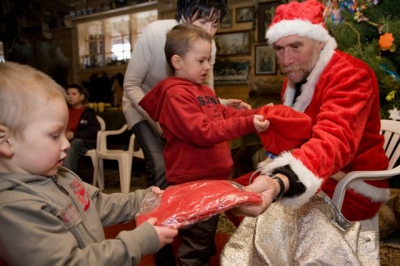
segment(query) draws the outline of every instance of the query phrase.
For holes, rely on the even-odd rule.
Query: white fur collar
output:
[[[324,69],[331,59],[337,46],[337,44],[334,38],[330,38],[323,48],[321,52],[318,60],[313,70],[308,77],[306,83],[302,85],[301,90],[301,94],[293,105],[293,101],[295,94],[295,84],[290,81],[287,83],[287,87],[285,91],[284,98],[284,105],[288,106],[292,106],[295,110],[303,113],[310,103],[314,93],[315,87]]]

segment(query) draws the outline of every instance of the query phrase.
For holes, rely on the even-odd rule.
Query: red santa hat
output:
[[[293,2],[277,6],[274,18],[266,33],[266,38],[268,39],[268,43],[271,44],[284,37],[294,35],[306,37],[326,43],[332,38],[329,34],[324,23],[323,13],[325,6],[315,0],[309,0],[304,2]]]

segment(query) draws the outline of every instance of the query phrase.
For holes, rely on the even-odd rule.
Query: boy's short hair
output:
[[[72,83],[67,86],[67,90],[71,88],[74,88],[78,90],[80,94],[82,94],[84,95],[84,99],[83,99],[82,103],[88,103],[90,99],[88,98],[90,98],[88,90],[84,87],[80,85],[75,83]]]
[[[36,110],[45,106],[50,99],[58,98],[66,100],[66,94],[64,89],[46,74],[27,65],[11,62],[0,63],[0,124],[8,128],[12,134],[23,139],[22,133],[30,122]]]
[[[187,52],[191,49],[192,44],[196,41],[200,39],[205,40],[211,43],[212,39],[211,35],[205,31],[205,30],[198,26],[186,23],[182,23],[184,24],[179,24],[175,26],[167,33],[166,37],[166,41],[164,49],[166,57],[168,64],[173,71],[174,69],[171,60],[174,55],[177,55],[183,58]]]
[[[178,0],[177,5],[177,12],[178,10],[177,18],[178,22],[182,17],[189,22],[192,22],[198,19],[203,18],[209,18],[211,21],[220,23],[226,14],[228,10],[227,0]]]

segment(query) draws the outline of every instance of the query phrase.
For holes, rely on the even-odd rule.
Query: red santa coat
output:
[[[283,85],[282,95],[284,104],[308,115],[312,120],[312,127],[311,138],[305,143],[291,152],[281,154],[278,159],[267,165],[259,164],[264,173],[271,173],[274,169],[288,164],[306,187],[306,193],[293,198],[284,198],[282,202],[295,208],[305,204],[320,188],[331,197],[337,182],[330,177],[339,172],[345,173],[356,170],[380,170],[387,169],[388,160],[383,149],[384,137],[379,135],[380,127],[379,94],[377,81],[374,73],[365,63],[342,52],[335,50],[336,42],[332,38],[325,46],[314,69],[301,89],[301,94],[293,105],[295,90],[295,85],[286,79]],[[362,220],[370,218],[378,211],[381,202],[386,201],[389,197],[389,193],[387,180],[365,182],[361,181],[353,182],[345,197],[342,211],[345,217],[350,220]]]

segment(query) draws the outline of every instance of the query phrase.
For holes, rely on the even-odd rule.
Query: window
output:
[[[116,61],[130,59],[131,53],[130,36],[128,35],[122,35],[119,37],[112,37],[111,42],[111,55],[110,59],[113,60],[118,60]]]
[[[137,40],[145,27],[150,23],[157,20],[157,9],[138,12],[125,15],[121,15],[103,19],[94,20],[87,22],[77,23],[78,44],[79,62],[80,68],[86,68],[101,67],[109,65],[124,64],[130,59],[132,51]]]
[[[79,47],[80,63],[82,66],[82,68],[86,68],[104,66],[104,54],[105,50],[104,43],[103,24],[101,20],[97,20],[99,21],[95,21],[78,25],[79,39]]]

